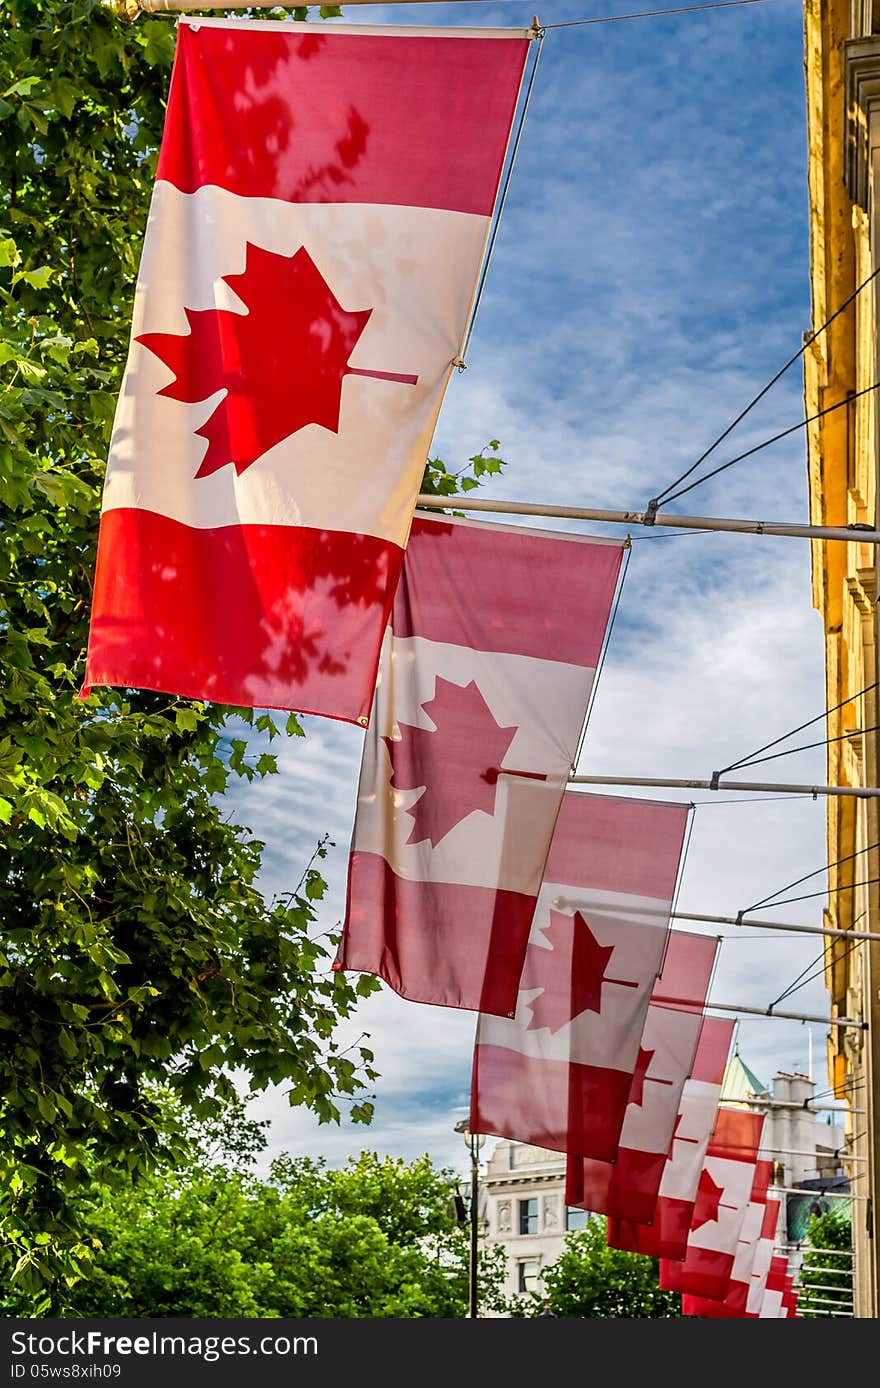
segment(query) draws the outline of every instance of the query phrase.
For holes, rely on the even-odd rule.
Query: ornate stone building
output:
[[[826,526],[878,526],[878,283],[878,178],[880,146],[880,6],[876,0],[804,0],[812,325],[803,359],[811,523]],[[856,1316],[880,1316],[880,1144],[876,1101],[880,1084],[880,942],[827,937],[824,963],[833,1016],[864,1024],[862,1028],[833,1025],[828,1036],[828,1075],[835,1095],[849,1105],[846,1127],[854,1160],[849,1171],[860,1214],[853,1220]],[[813,540],[813,597],[825,629],[828,783],[846,786],[878,786],[878,625],[877,546],[860,541],[855,531],[852,540]],[[877,798],[828,797],[829,927],[880,933],[880,821]]]

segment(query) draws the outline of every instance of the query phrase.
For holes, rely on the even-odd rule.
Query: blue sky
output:
[[[469,354],[469,368],[451,380],[432,450],[457,466],[492,437],[509,465],[490,490],[497,498],[638,510],[693,462],[799,346],[810,327],[805,114],[801,7],[795,0],[770,0],[737,8],[549,30]],[[823,711],[824,701],[822,621],[811,605],[809,544],[798,539],[638,530],[579,768],[584,773],[702,778]],[[424,1152],[463,1171],[467,1154],[452,1125],[467,1112],[474,1016],[404,1002],[386,989],[365,1004],[351,1035],[367,1030],[380,1072],[373,1126],[321,1126],[273,1092],[254,1103],[254,1115],[271,1118],[270,1149],[326,1157],[332,1165],[363,1148],[412,1158]],[[362,735],[357,729],[308,718],[308,737],[282,749],[279,775],[236,792],[229,810],[267,844],[263,881],[266,892],[290,890],[323,830],[336,842],[325,865],[331,891],[321,919],[328,927],[340,922]],[[825,801],[694,793],[696,814],[679,903],[681,910],[731,915],[825,864]],[[804,437],[798,432],[672,504],[679,513],[807,521]],[[765,1008],[821,955],[821,938],[744,929],[723,940],[711,996],[720,1001]],[[824,1027],[743,1015],[737,1036],[744,1059],[766,1083],[777,1070],[806,1069],[812,1033],[815,1074],[825,1089]],[[530,24],[536,4],[512,3],[351,5],[345,22],[475,26]],[[802,374],[797,363],[704,465],[715,465],[803,418]],[[824,782],[824,752],[818,748],[740,774],[743,779]],[[544,25],[640,8],[589,1],[538,6]],[[822,973],[781,1005],[787,1010],[828,1015]],[[819,925],[823,899],[817,897],[761,915]],[[585,533],[625,533],[620,528],[583,524]],[[821,722],[790,744],[822,738]],[[795,890],[822,891],[822,873]]]

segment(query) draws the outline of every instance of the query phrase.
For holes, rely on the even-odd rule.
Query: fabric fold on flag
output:
[[[334,968],[375,973],[408,1000],[508,1016],[514,1012],[531,922],[601,653],[621,565],[623,542],[416,515],[384,645],[371,722],[364,743],[350,856],[345,920]]]
[[[749,1289],[746,1307],[746,1315],[750,1317],[758,1317],[765,1292],[774,1249],[781,1230],[782,1205],[779,1200],[768,1196],[765,1205],[761,1231],[757,1243],[751,1271]]]
[[[136,288],[129,355],[118,400],[103,495],[83,698],[96,686],[135,687],[240,706],[291,709],[367,725],[382,641],[436,420],[467,327],[493,215],[529,44],[528,30],[383,29],[183,16],[179,24],[164,130]]]
[[[472,1071],[470,1129],[561,1151],[575,1150],[610,1157],[616,1150],[640,1055],[640,1045],[652,989],[663,962],[690,806],[568,792],[564,795],[529,937],[513,1018],[481,1015],[478,1021]]]
[[[751,1288],[751,1280],[766,1212],[767,1193],[773,1165],[768,1161],[756,1162],[752,1191],[737,1241],[729,1283],[723,1299],[718,1300],[686,1293],[682,1297],[682,1315],[712,1318],[748,1318],[748,1301]]]
[[[717,1301],[723,1300],[729,1289],[738,1242],[753,1188],[765,1118],[762,1114],[721,1106],[701,1173],[684,1261],[660,1259],[659,1280],[662,1289],[701,1296]]]
[[[570,1146],[567,1150],[565,1203],[620,1219],[645,1222],[654,1216],[663,1172],[675,1129],[685,1083],[692,1072],[703,1020],[703,1011],[720,945],[717,937],[670,930],[661,974],[653,987],[618,1147],[612,1161],[585,1157]]]
[[[683,1088],[670,1149],[662,1171],[657,1200],[650,1222],[608,1217],[606,1238],[609,1246],[658,1258],[683,1260],[686,1255],[688,1234],[701,1171],[717,1115],[722,1083],[735,1027],[734,1020],[703,1016],[692,1072]]]

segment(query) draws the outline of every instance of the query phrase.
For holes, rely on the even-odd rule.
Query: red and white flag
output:
[[[682,1315],[712,1318],[745,1318],[749,1316],[748,1307],[752,1273],[755,1263],[766,1213],[767,1192],[773,1165],[768,1161],[757,1161],[751,1197],[747,1206],[737,1242],[728,1286],[723,1299],[717,1300],[685,1293],[682,1297]]]
[[[663,960],[689,809],[687,805],[588,795],[569,790],[564,796],[533,921],[513,1019],[481,1015],[478,1022],[472,1074],[470,1129],[561,1151],[578,1150],[609,1157],[616,1151],[633,1080],[642,1056],[640,1045],[652,989]]]
[[[789,1261],[787,1257],[780,1255],[773,1255],[771,1261],[758,1314],[758,1318],[788,1318],[788,1312],[785,1302],[787,1269]]]
[[[765,1115],[721,1106],[702,1169],[684,1261],[660,1259],[660,1285],[662,1289],[722,1300],[728,1291],[740,1234],[753,1187]]]
[[[760,1311],[774,1250],[780,1230],[781,1202],[777,1199],[768,1198],[765,1203],[761,1232],[757,1242],[754,1259],[752,1264],[749,1289],[746,1307],[746,1316],[757,1317]]]
[[[416,516],[383,650],[370,727],[365,738],[349,867],[347,913],[334,967],[374,973],[411,1001],[512,1016],[530,928],[559,809],[577,748],[611,609],[622,555],[622,543],[512,527]]]
[[[610,1246],[659,1258],[683,1260],[686,1255],[688,1234],[702,1168],[711,1134],[716,1120],[722,1084],[735,1024],[732,1020],[704,1016],[691,1074],[684,1086],[670,1149],[662,1172],[656,1205],[649,1223],[609,1217],[607,1221],[607,1242]]]
[[[164,132],[136,290],[129,357],[118,402],[104,491],[83,698],[97,685],[137,687],[243,706],[293,709],[367,724],[383,634],[440,405],[467,328],[529,46],[528,30],[420,30],[182,17],[179,26]]]
[[[567,1149],[565,1203],[617,1218],[638,1221],[652,1219],[686,1081],[693,1068],[708,993],[719,946],[718,938],[671,930],[661,972],[651,996],[618,1148],[612,1160],[597,1160],[580,1155],[575,1147]]]

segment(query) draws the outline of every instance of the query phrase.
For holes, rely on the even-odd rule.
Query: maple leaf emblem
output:
[[[420,706],[435,725],[431,731],[399,722],[400,740],[383,737],[392,764],[391,786],[397,790],[422,789],[422,794],[406,812],[414,820],[407,844],[428,840],[434,848],[456,824],[477,810],[494,815],[498,776],[501,764],[517,731],[517,726],[499,727],[475,681],[462,687],[437,675],[433,697]]]
[[[704,1224],[712,1222],[717,1222],[718,1212],[725,1189],[717,1184],[705,1166],[701,1172],[691,1225],[691,1230],[696,1230]]]
[[[600,1013],[602,984],[607,981],[607,971],[615,946],[601,947],[580,911],[567,915],[551,909],[549,925],[541,932],[550,943],[551,949],[535,945],[529,946],[526,987],[542,987],[543,992],[529,1004],[532,1015],[527,1030],[546,1028],[553,1034],[585,1011]]]
[[[373,310],[345,311],[337,300],[304,246],[289,258],[247,243],[245,271],[222,279],[248,308],[244,314],[225,309],[185,310],[189,331],[183,334],[145,333],[135,339],[173,370],[174,379],[157,394],[187,403],[202,402],[222,389],[225,395],[196,433],[209,444],[195,477],[206,477],[231,462],[238,475],[276,444],[312,422],[338,434],[343,377],[357,375],[415,385],[419,377],[349,367],[349,359]]]

